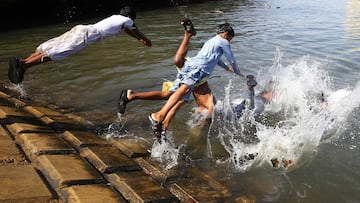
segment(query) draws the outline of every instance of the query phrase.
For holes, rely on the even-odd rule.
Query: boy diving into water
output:
[[[136,11],[131,7],[127,6],[121,9],[120,14],[111,16],[100,21],[94,24],[84,25],[76,25],[70,30],[57,37],[48,40],[42,43],[36,48],[35,52],[29,55],[26,59],[22,60],[16,56],[11,58],[9,62],[8,76],[11,82],[15,84],[19,84],[23,81],[25,72],[33,66],[55,60],[60,60],[68,57],[84,49],[94,42],[103,40],[106,38],[115,36],[119,34],[123,31],[127,34],[139,40],[145,46],[151,46],[151,42],[137,27],[134,22],[136,15]]]
[[[136,92],[130,89],[121,91],[119,99],[117,105],[119,113],[124,114],[128,103],[135,100],[165,100],[169,98],[174,92],[174,88],[173,83],[165,82],[163,85],[163,91]],[[196,84],[192,92],[195,99],[198,105],[197,111],[201,112],[206,109],[207,110],[206,117],[210,117],[210,116],[214,110],[215,99],[205,77],[199,84]],[[188,48],[191,37],[196,35],[196,31],[190,19],[181,19],[180,24],[184,26],[184,35],[181,43],[179,47],[174,56],[174,63],[180,72],[187,59]],[[172,117],[171,114],[175,114],[177,108],[173,108],[175,109],[167,115],[169,116],[163,120],[162,125],[162,129],[154,132],[159,139],[163,134],[164,135]],[[177,103],[177,106],[181,106],[185,101],[180,101],[182,102]]]
[[[151,113],[148,117],[151,124],[151,127],[155,135],[166,133],[166,128],[164,128],[164,123],[171,120],[174,115],[184,102],[188,101],[191,93],[196,85],[200,84],[203,79],[209,78],[217,65],[228,71],[230,71],[240,76],[243,76],[240,71],[231,49],[230,44],[231,39],[234,37],[235,33],[229,22],[219,25],[217,35],[208,40],[203,46],[196,56],[191,58],[184,63],[184,68],[178,73],[176,81],[174,85],[174,93],[169,98],[163,107],[157,112]],[[230,65],[225,64],[221,59],[222,55],[225,55]]]

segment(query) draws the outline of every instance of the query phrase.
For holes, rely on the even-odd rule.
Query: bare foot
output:
[[[130,102],[134,97],[134,91],[130,89],[128,89],[127,92],[127,98]]]

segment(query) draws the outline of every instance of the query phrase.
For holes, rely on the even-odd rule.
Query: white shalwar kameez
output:
[[[37,47],[36,51],[44,53],[52,60],[58,60],[63,59],[83,49],[94,42],[105,38],[114,36],[122,32],[125,26],[126,27],[133,30],[134,23],[131,18],[120,15],[113,15],[109,17],[102,20],[95,24],[85,25],[75,25],[72,29],[61,35],[57,37],[51,39],[41,44]]]

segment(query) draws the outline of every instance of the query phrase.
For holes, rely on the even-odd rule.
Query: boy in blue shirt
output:
[[[169,81],[163,83],[162,91],[136,92],[130,89],[121,91],[117,106],[119,114],[124,114],[128,103],[135,100],[167,100],[177,89],[172,87],[175,82]],[[215,99],[205,77],[201,82],[196,84],[192,92],[195,100],[198,105],[197,111],[198,113],[202,112],[206,109],[206,115],[203,119],[204,122],[210,117],[214,110]],[[196,35],[196,31],[190,19],[185,18],[180,21],[180,24],[184,26],[184,35],[179,47],[175,54],[173,59],[177,69],[179,73],[184,66],[186,60],[190,57],[187,57],[188,49],[191,37]],[[166,129],[170,121],[165,119],[162,123],[162,129]],[[157,136],[160,137],[160,132],[158,132]],[[173,116],[168,116],[169,118]],[[180,105],[180,103],[177,104]]]
[[[160,111],[150,114],[148,117],[151,123],[151,127],[155,135],[159,137],[165,134],[166,130],[162,123],[165,120],[170,121],[175,114],[175,113],[181,106],[184,101],[188,101],[194,86],[211,75],[216,65],[218,65],[228,71],[233,72],[239,76],[243,76],[240,72],[236,61],[231,50],[230,43],[231,39],[234,37],[235,33],[233,29],[229,23],[225,23],[220,25],[216,36],[213,37],[206,42],[196,56],[186,61],[183,69],[178,73],[176,83],[173,87],[175,91],[170,97]],[[224,54],[230,65],[225,64],[220,58]]]

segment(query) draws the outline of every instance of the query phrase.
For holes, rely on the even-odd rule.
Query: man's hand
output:
[[[229,72],[234,73],[233,69],[230,67],[226,67],[225,70]]]
[[[142,43],[146,46],[152,47],[150,46],[152,46],[151,41],[152,40],[146,39],[140,39],[141,43]]]

